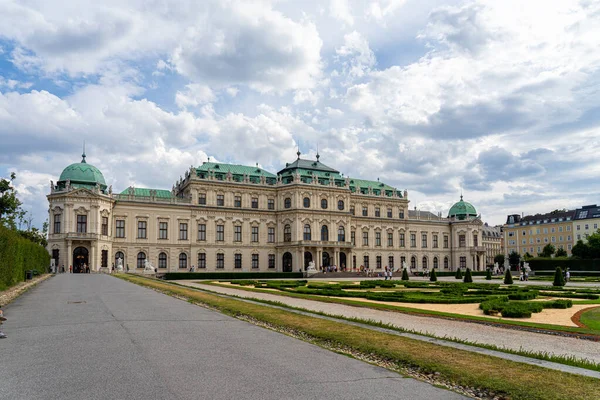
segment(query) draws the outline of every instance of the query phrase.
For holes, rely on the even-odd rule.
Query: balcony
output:
[[[301,240],[299,241],[281,242],[277,244],[277,247],[286,247],[291,246],[296,247],[330,247],[328,248],[336,247],[346,249],[354,248],[354,245],[350,242],[327,241],[313,240]]]
[[[77,240],[97,240],[99,235],[95,233],[79,232],[70,232],[66,234],[66,238],[68,239]]]
[[[470,248],[470,252],[473,253],[484,253],[486,250],[484,246],[474,246]]]

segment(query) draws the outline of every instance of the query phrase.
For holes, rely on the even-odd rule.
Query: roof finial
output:
[[[297,154],[296,152],[298,159],[300,159],[301,152],[300,151],[298,146]]]
[[[85,139],[83,142],[83,148],[82,159],[81,163],[86,163],[85,157],[86,159],[85,148]]]
[[[463,191],[461,187],[461,191],[460,200],[463,201]]]
[[[316,158],[318,163],[320,157],[319,153],[319,149],[318,149],[319,147],[317,142],[317,149]]]

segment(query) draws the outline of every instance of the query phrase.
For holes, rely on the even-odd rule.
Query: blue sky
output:
[[[89,161],[102,171],[108,184],[119,192],[129,186],[168,188],[191,166],[210,159],[265,167],[274,172],[294,159],[298,145],[306,158],[314,157],[318,146],[322,161],[347,175],[383,181],[409,193],[410,206],[445,214],[463,191],[489,224],[503,223],[507,214],[542,212],[600,202],[599,126],[600,56],[600,2],[593,0],[569,1],[447,1],[429,0],[233,1],[95,1],[7,0],[0,3],[0,176],[16,171],[19,194],[39,226],[46,217],[49,185],[69,163],[78,162],[85,139]]]

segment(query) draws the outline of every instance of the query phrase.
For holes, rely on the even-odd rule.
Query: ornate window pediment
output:
[[[82,206],[81,206],[76,209],[73,211],[77,214],[85,214],[89,213],[89,210]]]

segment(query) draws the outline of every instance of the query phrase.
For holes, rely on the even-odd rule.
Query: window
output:
[[[163,268],[167,268],[167,257],[166,253],[162,252],[159,254],[158,261],[158,268],[165,269]]]
[[[428,234],[424,233],[422,235],[422,248],[427,248],[427,235]]]
[[[224,206],[224,195],[220,194],[218,194],[217,197],[217,206]]]
[[[423,257],[422,260],[422,267],[425,269],[429,268],[428,267],[428,261],[426,257]]]
[[[328,229],[327,225],[323,225],[321,229],[321,241],[327,241],[329,240]]]
[[[369,238],[368,231],[363,231],[363,246],[368,246],[369,244]]]
[[[561,226],[559,226],[558,229],[559,232],[563,232],[563,227]]]
[[[103,268],[107,268],[108,266],[108,250],[102,250],[101,253],[101,267]],[[54,258],[57,259],[58,257]],[[54,254],[54,249],[53,252]]]
[[[366,254],[363,258],[363,263],[365,268],[369,268],[369,256],[367,255]]]
[[[308,241],[312,240],[311,237],[311,228],[309,224],[306,224],[304,225],[303,240]]]
[[[589,225],[587,224],[585,224],[585,230],[588,230],[589,229]]]
[[[433,237],[433,248],[438,248],[438,235],[434,234]]]
[[[180,253],[179,258],[179,268],[182,269],[187,269],[187,254],[185,253]]]
[[[61,233],[61,214],[55,214],[54,217],[54,231],[53,233],[57,234]]]
[[[201,241],[206,241],[206,224],[198,224],[198,240]]]
[[[238,253],[237,252],[234,256],[234,268],[239,269],[243,268],[242,267],[242,254]]]
[[[351,243],[352,245],[356,245],[355,232],[356,231],[351,231]]]
[[[179,226],[179,240],[187,240],[188,238],[188,224],[186,223],[180,223]]]
[[[108,217],[102,217],[101,234],[105,236],[108,236]]]
[[[577,240],[580,240],[581,238],[581,234],[577,234]]]
[[[571,241],[571,235],[568,235],[567,237],[567,241]]]
[[[198,253],[198,268],[205,269],[206,267],[206,253]]]
[[[460,268],[466,268],[466,258],[465,256],[461,256],[460,259]]]
[[[268,227],[268,242],[270,243],[274,243],[275,241],[275,228],[271,227]]]
[[[252,254],[252,269],[258,269],[259,267],[259,254]]]
[[[339,225],[341,226],[338,229],[338,242],[345,242],[346,240],[346,230],[343,226]]]
[[[291,226],[288,224],[287,223],[284,227],[284,242],[291,242]]]
[[[166,222],[160,222],[159,225],[159,239],[167,239],[168,237],[168,223]]]
[[[125,238],[125,220],[116,220],[116,238]]]
[[[410,237],[411,247],[416,247],[416,234],[412,233],[411,232]]]
[[[388,266],[392,271],[394,268],[394,258],[393,256],[389,256],[388,259]]]
[[[355,208],[356,207],[352,206],[350,208],[350,213],[353,215],[355,215]]]
[[[285,198],[284,203],[284,208],[288,209],[291,208],[291,198]]]
[[[145,221],[138,221],[138,229],[137,238],[142,239],[146,239],[147,237],[147,222]]]
[[[555,242],[556,241],[555,238],[556,240],[555,236],[552,236],[551,238],[551,242]]]
[[[571,226],[569,225],[567,226],[566,227],[566,231],[571,231]]]
[[[198,202],[199,205],[206,205],[206,193],[199,193]]]
[[[216,228],[216,241],[224,241],[224,225],[217,225]]]
[[[368,216],[368,208],[365,206],[363,206],[362,209],[362,215],[364,216]]]
[[[473,244],[475,247],[478,246],[478,237],[477,235],[473,235]]]
[[[547,234],[548,232],[548,228],[544,228],[543,232],[544,230],[544,234]]]
[[[551,233],[555,233],[555,229],[553,226],[551,229]]]
[[[268,209],[270,210],[274,210],[275,208],[275,203],[274,199],[268,199]]]
[[[382,267],[382,257],[380,256],[376,256],[376,269],[381,269]]]
[[[514,232],[508,232],[508,236],[511,237],[513,237],[514,236]],[[539,228],[537,233],[539,234]]]
[[[87,215],[77,215],[77,233],[86,233],[87,231]]]
[[[438,268],[438,258],[436,257],[434,257],[433,262],[433,268],[436,269]]]
[[[393,247],[393,232],[388,232],[388,247]]]
[[[242,240],[242,227],[240,226],[235,226],[234,229],[234,242],[241,242]]]
[[[322,199],[321,202],[321,207],[322,209],[326,209],[328,208],[328,204],[327,199]]]
[[[240,208],[242,205],[241,196],[235,196],[234,199],[234,207]]]
[[[411,259],[411,263],[410,267],[412,268],[416,268],[417,264],[416,266],[416,257],[412,256]]]
[[[380,207],[376,207],[375,210],[375,217],[380,217],[381,212],[380,211]]]
[[[404,219],[404,210],[400,210],[399,214],[399,218],[402,219]]]
[[[572,250],[572,244],[568,244],[567,248],[569,249],[567,250]]]
[[[275,267],[275,255],[273,254],[269,254],[268,257],[268,268],[270,269],[274,269]]]
[[[345,206],[343,200],[338,200],[338,210],[339,210],[343,211]]]
[[[459,247],[466,247],[466,235],[459,235]]]
[[[256,197],[251,199],[251,208],[258,209],[259,207],[259,202],[258,197],[257,199]]]
[[[121,262],[124,263],[125,263],[125,260],[124,253],[120,251],[115,253],[115,266],[117,266],[119,261],[117,260],[121,259]]]
[[[259,241],[259,227],[257,226],[253,226],[251,229],[251,241],[254,243],[258,243]]]
[[[306,208],[310,208],[310,198],[306,197],[303,200],[303,207]]]
[[[444,269],[448,269],[449,267],[449,262],[448,257],[445,257],[444,260]]]
[[[388,218],[392,218],[392,210],[393,209],[389,208],[387,210],[387,216]]]
[[[143,268],[145,267],[146,255],[144,252],[139,252],[137,256],[137,268]]]
[[[219,269],[223,269],[224,267],[224,253],[217,253],[216,264],[216,268]]]
[[[405,235],[404,233],[400,233],[399,235],[400,239],[400,247],[405,247]]]
[[[375,232],[375,246],[381,247],[381,232]]]

